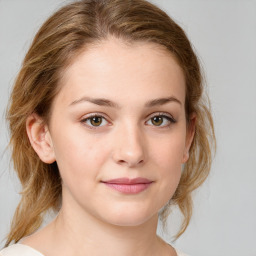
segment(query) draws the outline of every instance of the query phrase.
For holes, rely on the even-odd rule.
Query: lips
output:
[[[137,194],[145,190],[151,185],[153,181],[150,180],[145,178],[144,178],[139,177],[134,179],[124,178],[113,179],[101,182],[105,184],[105,185],[113,189],[125,194]]]

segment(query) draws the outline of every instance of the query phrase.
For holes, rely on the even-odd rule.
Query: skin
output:
[[[41,118],[34,113],[27,119],[27,130],[31,143],[41,160],[47,163],[57,162],[63,182],[63,204],[57,218],[45,228],[26,238],[21,242],[36,249],[47,256],[56,255],[115,255],[135,255],[139,256],[162,255],[176,255],[174,249],[161,240],[156,234],[158,212],[174,194],[180,180],[182,164],[187,161],[189,149],[193,138],[195,117],[191,118],[192,125],[188,126],[185,117],[185,79],[181,69],[171,54],[158,45],[151,43],[136,43],[129,45],[119,39],[111,38],[97,45],[92,46],[82,52],[66,70],[60,82],[61,90],[54,100],[49,124],[45,124]],[[141,177],[146,178],[152,182],[148,188],[136,194],[125,194],[107,186],[103,181],[122,177],[133,178]],[[93,98],[103,98],[113,102],[115,106],[103,106],[87,101],[88,97]],[[164,103],[151,106],[145,106],[149,101],[162,98],[169,99]],[[102,119],[97,119],[97,127],[90,118],[90,114],[102,115]]]

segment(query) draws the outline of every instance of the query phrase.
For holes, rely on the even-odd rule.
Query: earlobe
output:
[[[53,163],[56,159],[55,160],[55,155],[51,137],[48,127],[44,122],[43,119],[36,114],[33,113],[27,118],[26,123],[26,128],[28,137],[33,148],[39,157],[42,161],[49,164]]]
[[[186,163],[188,161],[189,157],[189,153],[187,150],[185,153],[184,151],[183,158],[183,163]]]
[[[186,143],[183,156],[183,163],[186,163],[188,161],[189,157],[189,151],[194,138],[195,133],[196,121],[196,114],[192,113],[190,117],[188,126],[187,130],[186,139]]]

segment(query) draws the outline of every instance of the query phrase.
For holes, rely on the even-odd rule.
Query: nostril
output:
[[[141,160],[137,163],[140,164],[144,163],[144,160]]]
[[[139,165],[141,165],[146,162],[145,161],[145,144],[142,140],[142,138],[139,138],[137,134],[137,136],[132,135],[134,136],[127,136],[124,138],[128,138],[127,141],[121,141],[120,144],[115,145],[113,148],[112,158],[117,164],[121,165],[125,165],[131,167]]]
[[[144,163],[144,160],[142,159],[138,161],[125,160],[121,160],[117,161],[118,163],[118,164],[122,165],[126,165],[130,167],[141,165]]]

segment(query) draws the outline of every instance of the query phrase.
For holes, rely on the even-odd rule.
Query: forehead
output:
[[[93,94],[98,97],[115,97],[115,95],[132,96],[134,98],[148,94],[149,97],[157,96],[161,97],[174,93],[179,95],[181,101],[184,101],[185,95],[185,81],[182,69],[177,63],[174,57],[162,46],[154,43],[142,42],[128,43],[116,38],[112,38],[100,43],[89,46],[78,54],[66,69],[60,83],[61,88],[60,94],[65,92],[69,98],[76,97],[78,93]]]

